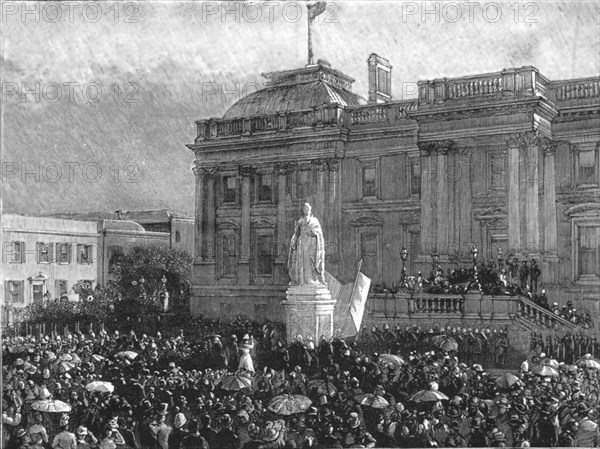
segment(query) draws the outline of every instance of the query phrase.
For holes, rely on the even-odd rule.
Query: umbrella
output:
[[[535,365],[531,370],[531,372],[540,376],[545,377],[558,377],[558,371],[550,366],[546,365]]]
[[[59,360],[61,361],[68,362],[72,362],[73,360],[73,358],[70,354],[66,353],[61,355],[60,354]]]
[[[95,362],[99,363],[105,360],[105,357],[100,355],[94,354],[91,357],[91,359]]]
[[[582,367],[593,369],[600,370],[600,361],[597,360],[592,358],[590,354],[586,354],[584,357],[576,361],[575,364]]]
[[[129,358],[127,359],[134,360],[138,355],[138,353],[131,351],[123,351],[119,352],[114,356],[118,357]]]
[[[337,389],[331,382],[323,380],[313,380],[308,383],[308,387],[311,389],[317,389],[318,394],[325,395],[329,395],[333,396],[337,391]]]
[[[377,409],[382,409],[387,407],[391,404],[383,397],[379,395],[373,394],[363,394],[365,395],[360,395],[356,397],[356,401],[357,400],[361,406],[362,405]]]
[[[395,366],[401,366],[405,364],[404,360],[400,357],[396,355],[388,354],[382,354],[378,357],[382,362],[387,364],[391,364]]]
[[[54,367],[58,373],[65,373],[71,370],[76,366],[70,362],[58,362]]]
[[[34,402],[31,406],[31,408],[37,411],[51,413],[67,413],[71,411],[71,406],[68,404],[59,400],[47,399]]]
[[[305,412],[310,406],[312,402],[308,397],[301,395],[282,394],[277,396],[272,399],[267,408],[268,410],[280,415],[290,415]]]
[[[515,384],[519,384],[520,382],[519,378],[513,374],[508,372],[506,372],[499,375],[495,380],[496,385],[501,389],[511,389]]]
[[[419,391],[412,396],[411,400],[415,402],[437,402],[450,399],[443,393],[437,390],[437,387],[433,386],[427,390],[423,390]]]
[[[114,392],[114,386],[112,383],[103,381],[94,381],[86,385],[86,390],[92,392],[99,392],[110,393]]]
[[[250,388],[252,384],[251,379],[243,377],[236,375],[228,375],[222,379],[221,384],[221,388],[225,390],[233,391],[237,391],[246,388]]]
[[[544,365],[552,367],[550,368],[558,369],[559,365],[559,363],[556,359],[550,358],[546,358],[542,360],[541,364]]]
[[[433,338],[433,344],[440,348],[442,350],[447,352],[454,351],[458,351],[458,344],[454,338],[445,335],[441,335]]]

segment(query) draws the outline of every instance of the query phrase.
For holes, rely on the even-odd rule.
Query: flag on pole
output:
[[[326,9],[327,5],[327,2],[323,1],[318,1],[314,3],[309,3],[307,4],[308,14],[308,18],[309,22],[310,22],[314,21],[316,17],[323,13]]]

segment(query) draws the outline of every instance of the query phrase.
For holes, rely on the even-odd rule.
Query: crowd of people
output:
[[[315,340],[299,337],[286,348],[270,326],[240,322],[235,325],[216,325],[193,337],[182,332],[170,336],[107,332],[3,338],[3,447],[25,449],[127,448],[138,449],[249,449],[379,447],[457,447],[600,446],[600,435],[598,427],[600,365],[589,353],[573,364],[551,359],[539,351],[513,375],[507,372],[486,373],[480,363],[465,363],[454,347],[441,344],[439,339],[397,356],[373,352],[367,341],[347,341],[339,338]]]

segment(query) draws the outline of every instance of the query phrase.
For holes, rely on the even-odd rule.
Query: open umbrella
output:
[[[73,363],[69,362],[58,362],[54,367],[55,370],[59,373],[65,373],[73,369],[75,366]]]
[[[575,365],[586,368],[600,370],[600,361],[597,360],[592,358],[591,354],[587,354],[575,362]]]
[[[404,360],[400,357],[396,355],[390,354],[383,354],[379,355],[379,360],[386,364],[391,364],[395,366],[401,366],[405,364]]]
[[[412,401],[417,402],[438,402],[444,400],[449,400],[448,396],[441,392],[436,390],[421,390],[414,394],[411,398]]]
[[[444,335],[439,335],[432,339],[433,344],[442,350],[447,352],[454,351],[458,351],[458,344],[454,338]]]
[[[355,398],[359,403],[361,405],[367,406],[376,409],[383,409],[389,406],[389,402],[383,397],[379,395],[373,394],[363,394],[365,395],[360,395]]]
[[[70,354],[66,353],[65,354],[61,354],[58,359],[61,361],[67,362],[71,362],[73,361],[73,357]]]
[[[337,393],[337,389],[331,382],[317,379],[318,380],[313,380],[308,383],[309,389],[317,389],[317,393],[321,395],[328,395],[332,396]]]
[[[94,381],[86,385],[86,390],[92,392],[97,392],[110,393],[114,392],[114,386],[112,383],[103,381]]]
[[[512,373],[506,372],[499,375],[495,380],[496,385],[501,389],[507,390],[512,388],[516,384],[520,384],[520,379]]]
[[[223,378],[220,385],[222,389],[230,391],[238,391],[244,388],[250,388],[252,384],[251,379],[244,377],[236,375],[228,375]]]
[[[551,368],[558,369],[559,365],[559,363],[556,359],[550,358],[546,358],[541,361],[542,366],[543,365],[550,366]]]
[[[310,406],[312,402],[308,397],[301,395],[282,394],[274,397],[269,404],[267,408],[268,410],[280,415],[290,415],[305,412]]]
[[[59,400],[46,399],[32,403],[31,408],[37,411],[51,413],[67,413],[71,411],[71,406],[68,404]]]
[[[134,360],[138,355],[139,354],[133,351],[122,351],[115,354],[116,357],[125,358],[132,360]]]
[[[531,372],[542,377],[558,377],[558,371],[550,366],[546,365],[537,365],[533,367],[532,366]]]
[[[91,358],[94,362],[99,363],[105,360],[106,359],[105,357],[101,355],[94,354],[90,356],[92,357]]]

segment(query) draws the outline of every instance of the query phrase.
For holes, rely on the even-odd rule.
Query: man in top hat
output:
[[[212,427],[212,419],[210,415],[206,414],[201,417],[202,428],[200,432],[201,436],[206,440],[208,444],[211,449],[216,447],[216,441],[217,433]]]
[[[360,445],[353,447],[373,448],[376,444],[376,440],[367,432],[362,428],[360,419],[358,413],[354,412],[351,412],[348,418],[348,424],[346,434],[343,441],[343,446],[348,447],[354,445]]]
[[[577,440],[576,436],[578,432],[578,422],[574,419],[570,419],[563,427],[558,439],[558,447],[575,447],[579,446]]]
[[[224,414],[221,419],[221,430],[217,433],[216,438],[216,447],[226,449],[236,449],[238,445],[238,438],[236,434],[232,431],[233,420],[229,414]]]
[[[200,426],[197,420],[194,419],[190,421],[189,428],[189,434],[183,438],[180,444],[179,449],[210,449],[209,445],[204,437],[200,433]]]
[[[579,422],[579,428],[576,436],[578,444],[582,447],[600,447],[600,433],[597,413],[589,408],[585,402],[577,406],[577,414],[582,418]]]
[[[168,404],[162,402],[154,420],[149,426],[151,432],[154,437],[156,444],[157,449],[169,449],[169,437],[173,429],[166,423],[166,419]]]
[[[248,435],[250,439],[240,449],[259,449],[265,444],[260,438],[261,429],[254,423],[250,423],[247,428]]]
[[[52,445],[52,449],[75,449],[77,446],[77,442],[76,438],[74,434],[68,431],[69,423],[69,417],[67,414],[63,414],[60,419],[59,423],[60,431],[54,438]]]
[[[31,449],[31,446],[29,444],[30,440],[28,434],[24,429],[21,428],[16,431],[14,440],[13,440],[7,445],[7,449]]]
[[[87,442],[88,437],[89,433],[87,428],[83,425],[79,425],[76,430],[76,435],[77,449],[92,449],[95,447],[95,443],[91,444]]]

